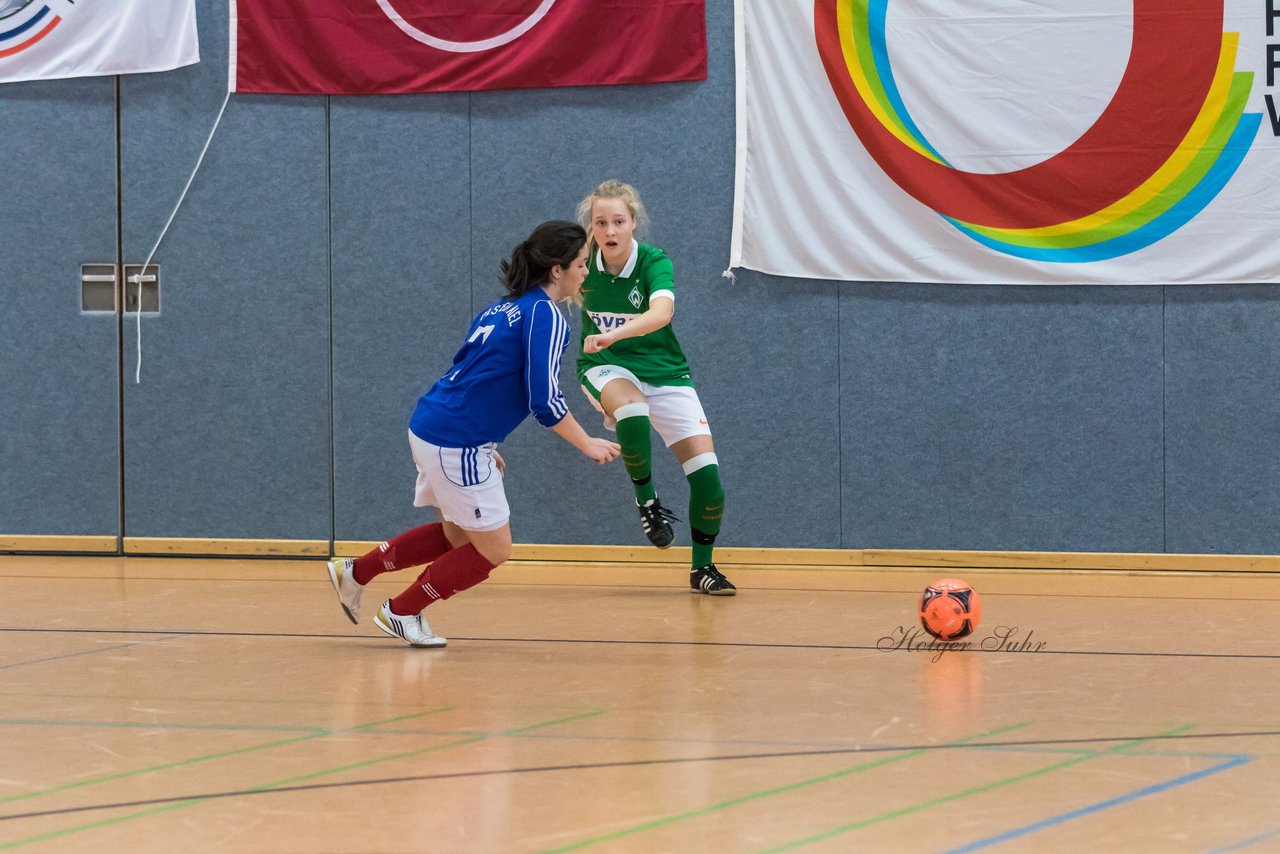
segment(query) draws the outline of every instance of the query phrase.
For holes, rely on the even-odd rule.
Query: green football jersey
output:
[[[587,335],[609,332],[648,310],[651,298],[664,293],[674,300],[673,262],[660,249],[633,241],[631,257],[616,277],[606,270],[601,250],[589,263],[589,273],[583,285],[582,330],[577,366],[580,379],[593,367],[612,364],[628,369],[641,381],[655,385],[693,386],[688,363],[670,324],[642,336],[620,340],[599,353],[587,354],[581,351],[581,342]]]

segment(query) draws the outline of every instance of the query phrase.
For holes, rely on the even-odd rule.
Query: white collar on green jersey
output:
[[[633,273],[638,260],[638,242],[632,237],[631,244],[631,250],[629,258],[627,262],[622,269],[618,277],[623,278],[629,278]],[[596,261],[598,270],[602,272],[607,272],[603,258],[603,250],[598,248]]]

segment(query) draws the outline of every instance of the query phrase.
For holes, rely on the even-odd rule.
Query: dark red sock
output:
[[[401,534],[393,539],[382,544],[356,560],[354,566],[353,577],[357,583],[368,584],[373,578],[382,573],[429,563],[453,548],[445,536],[442,522],[417,527]]]
[[[418,613],[435,601],[448,598],[485,580],[495,565],[478,552],[472,544],[468,543],[445,554],[428,566],[414,583],[398,596],[391,600],[391,611],[397,615],[406,616]]]

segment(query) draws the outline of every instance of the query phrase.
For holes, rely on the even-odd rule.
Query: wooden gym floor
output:
[[[946,852],[1207,852],[1280,850],[1280,579],[1273,575],[1071,573],[1045,570],[775,569],[724,567],[742,590],[732,599],[688,594],[680,569],[626,565],[508,564],[488,582],[426,612],[451,645],[444,651],[417,650],[341,616],[321,561],[8,556],[0,565],[0,850],[124,852]],[[913,626],[917,592],[933,578],[959,574],[983,595],[984,619],[970,649],[892,649]],[[412,577],[402,572],[366,593],[365,616]],[[996,627],[1017,628],[1003,642]]]

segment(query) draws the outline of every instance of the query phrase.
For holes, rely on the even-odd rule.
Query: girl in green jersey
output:
[[[578,205],[578,218],[590,236],[589,272],[582,289],[582,332],[578,371],[584,389],[616,433],[634,489],[641,522],[648,539],[660,549],[670,546],[675,536],[670,523],[679,519],[659,502],[651,477],[651,430],[656,430],[681,464],[690,486],[689,516],[692,544],[691,591],[715,595],[735,595],[735,586],[717,570],[711,558],[723,515],[724,497],[710,428],[694,387],[688,363],[671,327],[675,304],[673,264],[660,249],[635,241],[634,232],[648,221],[636,189],[618,180],[603,182]]]

